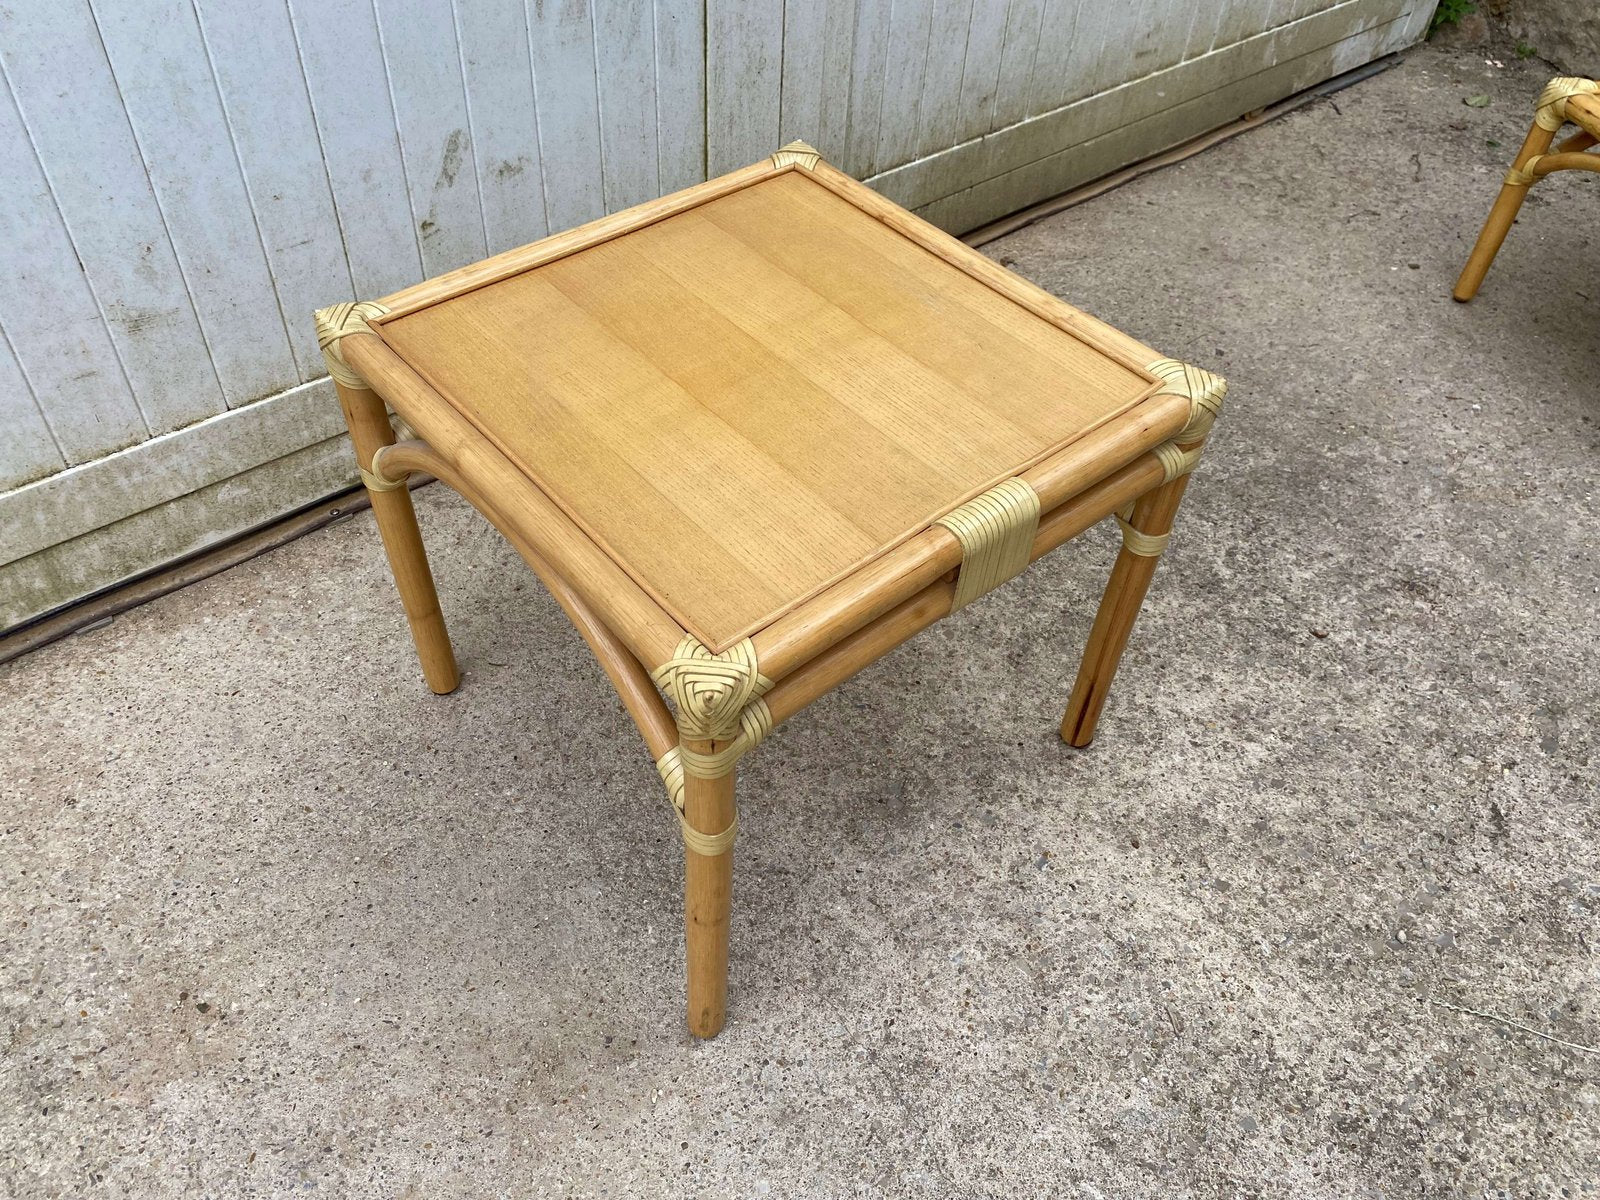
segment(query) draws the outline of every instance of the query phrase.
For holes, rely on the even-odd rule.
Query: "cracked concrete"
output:
[[[1541,182],[1477,302],[1456,307],[1448,292],[1549,71],[1538,63],[1421,48],[1400,68],[986,248],[1003,262],[1168,352],[1222,371],[1234,387],[1090,753],[1066,750],[1054,731],[1111,551],[1100,530],[886,659],[785,727],[742,766],[730,1025],[714,1043],[692,1044],[681,1022],[680,846],[653,772],[617,702],[558,610],[482,520],[436,486],[418,498],[466,681],[447,699],[423,690],[367,514],[4,668],[0,1112],[0,1193],[10,1196],[636,1196],[1529,1197],[1600,1193],[1600,1057],[1460,1009],[1491,1013],[1576,1045],[1600,1046],[1597,595],[1597,180]]]

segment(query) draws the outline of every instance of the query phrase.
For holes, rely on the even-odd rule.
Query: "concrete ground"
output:
[[[679,837],[630,723],[555,605],[479,518],[437,486],[418,497],[467,681],[443,700],[423,690],[367,514],[6,667],[1,710],[4,1058],[0,1062],[0,1193],[11,1196],[651,1196],[1512,1197],[1600,1195],[1600,1052],[1600,1007],[1600,821],[1596,812],[1600,607],[1597,181],[1563,177],[1539,185],[1477,304],[1454,306],[1447,294],[1549,71],[1539,63],[1422,48],[1398,69],[988,247],[1003,262],[1159,347],[1226,374],[1234,388],[1090,753],[1068,751],[1054,732],[1113,544],[1104,529],[891,656],[785,727],[742,768],[730,1025],[714,1043],[693,1044],[682,1027]]]

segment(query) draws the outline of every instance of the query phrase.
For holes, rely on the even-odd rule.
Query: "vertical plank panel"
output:
[[[422,262],[405,187],[405,176],[371,0],[288,0],[305,78],[314,113],[356,297],[368,298],[393,292],[422,278]],[[310,324],[309,312],[300,317]]]
[[[1011,0],[1008,16],[995,99],[992,129],[1003,129],[1024,119],[1029,111],[1031,78],[1040,44],[1046,8],[1045,0]]]
[[[479,193],[488,251],[492,254],[542,238],[548,231],[544,202],[543,179],[531,62],[525,50],[529,41],[524,0],[455,0],[455,16],[461,52]]]
[[[529,33],[539,119],[540,149],[543,163],[546,207],[551,232],[557,232],[604,215],[604,190],[599,138],[598,97],[592,22],[587,0],[527,0]]]
[[[1182,8],[1172,11],[1169,0],[1144,0],[1141,13],[1141,28],[1134,54],[1136,69],[1145,74],[1168,68],[1184,60],[1187,48],[1189,27],[1194,12]]]
[[[822,94],[821,67],[824,49],[824,27],[829,7],[823,3],[785,4],[784,18],[779,137],[781,145],[800,137],[811,142],[820,120]]]
[[[484,219],[479,198],[474,148],[453,13],[449,0],[418,4],[411,0],[376,0],[379,36],[388,76],[411,210],[418,234],[424,274],[432,276],[475,262],[487,253]]]
[[[1214,41],[1214,48],[1222,48],[1233,45],[1265,28],[1267,15],[1272,6],[1272,0],[1232,0],[1223,10]]]
[[[1085,73],[1081,86],[1073,89],[1081,95],[1097,95],[1114,87],[1121,82],[1141,77],[1154,67],[1142,67],[1135,57],[1143,47],[1140,39],[1152,32],[1159,33],[1160,25],[1153,31],[1142,21],[1146,0],[1124,0],[1124,2],[1106,7],[1100,49],[1092,61],[1092,68]]]
[[[856,9],[855,0],[820,0],[816,3],[792,3],[785,6],[783,45],[781,117],[778,141],[782,145],[796,139],[804,140],[818,148],[829,161],[837,163],[847,151]]]
[[[890,28],[879,127],[875,170],[883,170],[909,161],[916,156],[917,137],[922,86],[928,59],[934,0],[895,0]]]
[[[609,213],[656,198],[661,194],[659,173],[653,6],[645,0],[594,0],[594,28],[605,206]]]
[[[935,0],[918,111],[918,130],[913,152],[918,157],[955,145],[957,127],[962,115],[962,87],[974,11],[973,0]],[[990,6],[1004,15],[1004,3],[992,2]]]
[[[83,380],[79,402],[33,371],[31,335],[17,327],[18,352],[69,460],[80,461],[153,432],[167,431],[223,411],[225,403],[176,258],[89,9],[84,0],[0,7],[0,54],[24,125],[39,157],[75,256],[64,261],[79,263],[98,304],[105,331],[91,334],[87,315],[82,326],[83,348],[66,351],[83,359],[76,370],[87,370],[91,357],[99,366]],[[12,253],[35,253],[31,248],[13,244]]]
[[[1088,0],[1080,0],[1079,11],[1075,23],[1061,82],[1061,89],[1050,108],[1057,108],[1095,94],[1099,90],[1098,81],[1102,73],[1102,65],[1108,58],[1116,55],[1116,48],[1108,44],[1113,34],[1127,19],[1126,5],[1100,5]]]
[[[533,101],[533,64],[523,49],[528,43],[528,17],[521,0],[456,0],[456,34],[461,42],[461,68],[466,76],[467,102],[478,181],[478,199],[483,206],[483,230],[491,255],[538,239],[550,232],[544,211],[544,164],[539,156],[539,116]]]
[[[857,0],[829,0],[827,16],[823,31],[823,50],[820,75],[821,101],[816,127],[808,138],[828,157],[844,153],[847,145],[851,94],[853,85],[851,77],[854,47]],[[795,135],[780,137],[780,144],[792,140]]]
[[[707,155],[712,177],[758,160],[779,146],[783,12],[782,0],[707,0]]]
[[[6,472],[31,475],[57,457],[49,429],[28,415],[43,410],[52,416],[67,463],[79,463],[144,439],[148,428],[126,383],[100,311],[88,287],[9,88],[0,97],[0,245],[6,248],[5,270],[0,270],[0,310],[20,363],[15,386],[0,399],[0,440]]]
[[[6,436],[0,439],[0,490],[8,489],[53,473],[68,464],[57,446],[35,397],[16,359],[10,339],[0,326],[0,428],[4,428]],[[0,210],[7,203],[0,195]],[[9,164],[9,159],[0,158],[0,163]]]
[[[662,192],[676,191],[707,179],[705,133],[705,39],[704,6],[701,0],[654,0],[656,67],[655,71],[659,173]]]
[[[1226,6],[1220,6],[1213,12],[1201,6],[1196,6],[1197,10],[1190,30],[1190,41],[1186,57],[1191,58],[1199,57],[1209,53],[1216,45],[1218,32],[1222,21],[1226,19],[1227,11]]]
[[[309,312],[352,294],[353,288],[287,5],[269,4],[245,9],[221,0],[202,0],[196,10],[261,237],[300,380],[307,381],[325,373]]]
[[[846,146],[838,164],[841,169],[860,178],[876,173],[878,139],[893,0],[858,0],[853,43]]]
[[[1190,10],[1190,16],[1183,50],[1180,61],[1184,61],[1201,56],[1209,51],[1212,37],[1218,19],[1217,15],[1203,5],[1193,5]]]
[[[1004,48],[1013,10],[1027,6],[1020,0],[1005,4],[978,0],[973,5],[960,90],[959,110],[953,132],[953,144],[971,140],[995,128],[994,115]]]
[[[1104,12],[1090,0],[1047,0],[1029,81],[1027,115],[1037,115],[1060,107],[1069,95],[1072,85],[1072,71],[1092,62],[1092,55],[1098,48],[1096,15]]]
[[[262,244],[192,5],[186,0],[147,0],[138,4],[101,0],[95,7],[101,36],[126,109],[229,407],[248,403],[300,382]]]

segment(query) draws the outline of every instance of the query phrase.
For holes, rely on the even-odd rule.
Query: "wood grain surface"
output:
[[[1151,389],[1147,379],[918,245],[800,171],[787,171],[622,236],[383,323],[379,331],[390,346],[529,476],[690,632],[715,649],[753,632],[981,491],[1125,411]]]

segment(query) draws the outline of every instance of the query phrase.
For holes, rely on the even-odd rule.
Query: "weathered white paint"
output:
[[[314,330],[302,314],[354,289],[329,184],[323,168],[322,151],[288,8],[284,5],[203,4],[197,6],[203,41],[216,82],[281,313],[300,380],[311,380],[325,373]]]
[[[934,0],[916,114],[916,128],[913,153],[919,156],[954,144],[957,140],[956,132],[964,102],[962,83],[970,48],[970,30],[974,9],[973,0]],[[995,4],[987,7],[999,12],[1005,5]]]
[[[857,0],[852,53],[852,65],[849,80],[848,121],[843,151],[825,143],[816,143],[843,171],[859,178],[871,177],[875,168],[894,0]]]
[[[45,421],[43,413],[7,339],[0,341],[0,428],[6,432],[0,443],[0,476],[13,486],[46,476],[68,465]],[[0,238],[5,237],[4,225],[0,222]],[[0,199],[0,211],[4,210],[4,201]]]
[[[965,42],[958,104],[948,107],[950,114],[950,143],[965,141],[994,128],[995,104],[999,86],[1007,33],[1013,9],[1026,10],[1031,6],[1024,0],[1011,4],[986,3],[982,0],[974,0]],[[1018,20],[1027,20],[1024,12]]]
[[[783,4],[762,0],[706,0],[707,42],[706,131],[709,174],[715,176],[752,162],[779,144],[782,84]]]
[[[355,296],[381,296],[417,280],[423,274],[419,235],[413,223],[387,71],[371,0],[289,0],[290,21],[298,44],[302,78],[313,111],[325,177],[332,194]],[[292,76],[281,85],[285,91],[296,91]]]
[[[137,4],[99,2],[94,15],[144,165],[229,408],[254,401],[300,382],[253,210],[190,0],[143,0]]]
[[[779,144],[799,139],[818,145],[845,146],[848,136],[852,61],[857,7],[856,0],[820,0],[805,4],[792,4],[785,6],[779,129]]]
[[[26,236],[6,243],[3,275],[12,270],[13,254],[33,252],[25,245],[37,236],[68,247],[40,280],[33,304],[7,305],[0,318],[70,461],[79,461],[221,411],[226,405],[166,224],[141,157],[93,15],[85,0],[61,0],[57,3],[0,6],[0,62],[42,173],[50,203],[24,215]],[[63,345],[37,344],[21,327],[51,324],[51,304],[76,292],[84,284],[98,312],[98,334],[87,328]]]
[[[454,9],[464,77],[471,138],[485,237],[492,254],[541,238],[549,231],[546,216],[531,57],[514,51],[529,44],[526,11],[522,0],[455,0]]]
[[[413,222],[418,234],[424,273],[433,276],[486,256],[487,248],[475,159],[477,150],[470,136],[466,92],[452,6],[446,2],[417,4],[411,0],[376,0],[375,7],[395,116]]]
[[[603,175],[603,204],[610,213],[657,197],[661,194],[656,112],[654,100],[655,70],[654,15],[650,6],[634,0],[594,0],[594,27],[597,47],[606,46],[608,53],[597,57],[598,107]]]
[[[351,477],[311,329],[310,309],[342,298],[369,297],[740,166],[797,137],[815,143],[831,161],[949,229],[969,228],[1126,164],[1420,37],[1434,0],[723,0],[265,0],[54,0],[0,7],[0,422],[0,609],[0,627],[315,499]]]
[[[158,507],[171,499],[288,455],[302,447],[338,436],[344,428],[331,382],[324,378],[284,391],[260,403],[229,410],[192,427],[158,436],[101,459],[62,471],[5,494],[7,539],[0,549],[0,567],[100,527]],[[197,463],[193,450],[196,439],[205,441],[207,452]],[[353,466],[345,475],[354,478]]]
[[[1083,181],[1115,169],[1118,160],[1097,169],[1072,164],[1116,160],[1119,142],[1154,124],[1171,132],[1169,146],[1220,122],[1208,119],[1213,112],[1237,115],[1273,98],[1238,108],[1222,89],[1245,82],[1275,67],[1326,51],[1331,64],[1333,48],[1380,27],[1389,37],[1362,40],[1359,45],[1376,47],[1366,58],[1383,53],[1407,33],[1402,6],[1394,0],[1342,0],[1313,15],[1255,35],[1140,78],[1050,110],[980,138],[879,173],[872,181],[881,192],[950,228],[968,228],[1060,191],[1060,180]],[[1318,81],[1314,64],[1305,80],[1277,97]],[[1142,157],[1161,148],[1159,143],[1135,157]]]
[[[85,596],[146,571],[152,563],[170,562],[209,548],[262,524],[262,513],[279,513],[282,496],[300,493],[316,498],[330,496],[348,487],[352,473],[347,436],[327,440],[189,492],[160,505],[31,555],[13,568],[0,568],[0,629],[56,606],[58,596]],[[386,590],[398,607],[391,585]]]
[[[1000,54],[999,70],[995,85],[993,104],[986,122],[972,116],[963,127],[961,140],[968,140],[990,130],[1005,128],[1027,115],[1031,91],[1032,75],[1043,32],[1047,0],[1010,0]]]
[[[666,194],[689,186],[705,178],[705,9],[702,0],[655,0],[655,91],[658,157],[661,191]]]
[[[892,9],[877,127],[877,144],[867,173],[874,174],[888,166],[917,158],[917,129],[921,107],[935,0],[895,0]],[[929,97],[930,108],[939,97]]]
[[[34,477],[46,468],[88,460],[145,438],[150,430],[131,392],[94,295],[77,266],[73,246],[9,92],[0,98],[0,243],[7,247],[4,267],[0,271],[0,309],[7,332],[7,356],[22,387],[8,394],[4,402],[7,432],[15,428],[23,437],[0,439],[0,462],[8,485]],[[60,428],[38,436],[47,411],[55,415]]]
[[[604,215],[597,74],[592,15],[585,0],[527,0],[532,67],[534,76],[547,218],[553,232]]]

